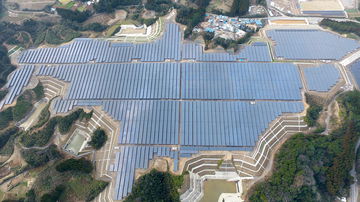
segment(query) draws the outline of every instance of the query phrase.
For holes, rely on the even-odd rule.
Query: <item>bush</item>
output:
[[[33,106],[29,101],[22,99],[18,98],[17,102],[13,109],[13,117],[14,121],[19,121],[21,120],[32,110]]]
[[[52,192],[44,194],[41,198],[41,202],[54,202],[58,201],[60,197],[63,193],[65,191],[65,187],[64,185],[60,185],[56,187]]]
[[[349,21],[345,21],[339,22],[334,20],[328,19],[323,19],[319,24],[320,26],[327,27],[331,28],[333,31],[338,32],[342,34],[351,33],[355,34],[358,36],[360,36],[360,24],[356,22]]]
[[[161,16],[166,15],[167,13],[173,5],[172,1],[170,0],[147,0],[146,5],[145,3],[145,8],[148,10],[153,10]]]
[[[360,134],[360,119],[358,107],[360,104],[360,93],[356,91],[352,91],[339,96],[338,102],[341,110],[345,113],[343,124],[339,129],[326,136],[317,134],[296,134],[284,143],[276,155],[274,165],[274,170],[272,176],[265,181],[256,185],[250,194],[250,201],[334,201],[338,198],[347,196],[349,188],[353,181],[350,171],[355,160],[355,145],[359,138]]]
[[[48,121],[50,117],[50,110],[49,112],[50,103],[46,105],[44,109],[43,108],[39,116],[38,121],[30,130],[34,130],[33,129],[42,127],[47,121],[48,123]]]
[[[107,29],[108,26],[100,24],[101,23],[93,23],[86,25],[80,29],[83,31],[88,31],[101,32]]]
[[[80,23],[83,22],[88,19],[91,15],[90,11],[86,10],[86,11],[81,12],[77,10],[73,11],[74,10],[60,8],[56,8],[57,13],[63,18],[68,20],[75,21]]]
[[[57,124],[58,120],[58,118],[57,117],[53,117],[45,126],[45,127],[38,131],[25,133],[21,136],[20,141],[23,145],[27,147],[38,146],[44,146],[48,143],[55,131],[55,128]]]
[[[142,23],[146,25],[147,26],[149,26],[155,23],[158,19],[159,18],[151,18],[149,19],[142,19]]]
[[[43,98],[44,98],[44,89],[42,84],[40,83],[42,82],[39,82],[36,87],[31,90],[35,93],[35,100],[37,100],[37,101]]]
[[[81,158],[82,159],[68,159],[62,162],[56,166],[56,170],[59,172],[73,171],[77,171],[85,173],[91,173],[93,169],[92,163],[89,161],[85,159]]]
[[[7,53],[8,53],[8,51],[5,46],[1,45],[0,45],[0,88],[4,86],[6,83],[8,75],[14,70],[15,70],[15,66],[12,65]],[[1,25],[0,27],[0,31],[1,29],[2,31],[2,33],[1,35],[6,35],[3,30],[1,28]],[[0,41],[0,42],[2,45],[2,41]]]
[[[52,160],[53,160],[57,159],[61,157],[61,155],[58,151],[56,146],[54,145],[50,145],[50,146],[43,150],[35,149],[29,149],[21,150],[21,152],[22,156],[27,163],[33,168],[41,166]]]
[[[250,1],[248,0],[234,0],[230,11],[228,15],[232,17],[236,16],[240,16],[244,15],[248,12],[250,4]]]
[[[170,173],[166,172],[161,172],[154,169],[151,172],[140,177],[135,184],[132,192],[125,200],[126,202],[135,201],[180,201],[180,196],[177,190],[182,182],[181,178],[174,178]]]
[[[14,108],[10,107],[5,110],[0,112],[0,130],[5,128],[9,126],[11,121],[13,121],[13,114],[12,109]]]
[[[96,12],[101,13],[103,12],[110,13],[114,11],[114,9],[120,6],[124,6],[137,5],[142,1],[138,0],[100,0],[99,2],[94,5]]]
[[[18,128],[17,127],[13,127],[5,131],[0,133],[0,150],[7,144],[8,140],[18,132]]]
[[[307,124],[310,127],[315,126],[318,118],[319,118],[320,114],[321,110],[322,112],[322,107],[318,105],[311,105],[307,110],[306,116],[305,116],[304,120]]]
[[[79,109],[66,116],[60,118],[59,121],[59,130],[61,134],[65,134],[69,132],[72,125],[76,120],[78,120],[82,113],[84,113],[85,112],[81,109]]]
[[[0,90],[0,101],[4,99],[8,92],[7,90]]]
[[[98,130],[95,130],[92,137],[90,143],[89,141],[89,145],[90,145],[97,150],[98,150],[104,145],[107,140],[107,136],[104,130],[100,129],[96,129]]]

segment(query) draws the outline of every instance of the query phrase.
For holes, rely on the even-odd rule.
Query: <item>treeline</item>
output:
[[[306,94],[305,95],[306,101],[309,105],[309,107],[307,110],[305,118],[304,116],[304,120],[310,128],[317,125],[317,121],[323,108],[322,105],[317,103],[313,97],[310,96],[312,95]]]
[[[360,94],[357,90],[341,95],[338,99],[342,115],[342,126],[338,129],[329,135],[309,134],[311,135],[299,134],[295,135],[284,143],[275,158],[274,169],[272,176],[264,182],[257,184],[252,191],[249,197],[250,201],[334,201],[337,198],[348,196],[350,186],[353,182],[353,177],[349,174],[355,159],[355,146],[360,134],[360,110],[358,106],[360,105]]]
[[[94,131],[90,141],[89,144],[90,145],[97,150],[101,149],[104,144],[105,144],[107,140],[107,136],[104,130],[100,128],[99,128]]]
[[[210,0],[197,0],[195,2],[198,7],[199,8],[192,8],[179,5],[177,8],[176,22],[187,26],[186,30],[184,32],[184,38],[188,38],[192,33],[193,28],[197,25],[204,20],[205,15],[206,11],[206,7],[210,4]]]
[[[237,16],[241,16],[245,15],[248,11],[249,10],[250,2],[249,0],[234,0],[231,7],[230,12],[227,14],[232,17]]]
[[[61,8],[57,8],[56,10],[59,15],[63,18],[72,21],[79,22],[79,23],[83,22],[89,18],[92,14],[89,10],[88,10],[81,12],[77,10],[73,11],[73,10]]]
[[[71,128],[75,121],[84,119],[88,119],[87,120],[91,118],[92,112],[88,113],[85,112],[81,109],[79,109],[66,116],[62,117],[59,116],[51,118],[42,128],[32,128],[32,130],[26,132],[20,137],[20,141],[23,145],[27,147],[40,146],[44,146],[49,142],[55,131],[57,125],[61,134],[65,134],[69,132]]]
[[[328,27],[334,31],[338,32],[342,34],[347,34],[352,33],[358,36],[360,36],[360,23],[358,23],[350,21],[345,21],[339,22],[334,20],[328,19],[323,19],[319,24],[319,25],[324,27]]]
[[[26,90],[22,95],[17,98],[16,105],[12,107],[8,107],[8,108],[0,112],[0,130],[4,129],[11,125],[13,121],[19,121],[23,119],[32,109],[33,108],[33,104],[38,101],[44,97],[43,87],[41,83],[39,83],[35,88]]]
[[[16,67],[12,65],[9,57],[8,56],[8,51],[5,46],[1,45],[0,46],[0,88],[4,86],[5,85],[7,80],[7,76],[14,70],[15,70]],[[1,30],[1,25],[0,28],[0,38],[1,40],[1,35],[2,31]]]
[[[147,0],[146,5],[145,3],[145,8],[149,10],[152,10],[156,12],[158,16],[162,16],[167,14],[170,9],[170,8],[174,6],[173,2],[170,0]]]
[[[104,12],[109,13],[113,12],[116,8],[123,6],[128,6],[141,4],[139,3],[142,1],[138,0],[101,0],[96,4],[95,3],[94,8],[97,13],[100,13]]]
[[[73,39],[82,35],[80,31],[88,31],[101,32],[105,30],[107,26],[97,23],[93,23],[85,25],[80,24],[79,21],[85,20],[84,18],[74,19],[74,15],[69,14],[64,15],[64,19],[59,22],[61,23],[55,23],[43,21],[27,20],[20,25],[4,22],[0,22],[0,43],[5,43],[13,45],[17,45],[26,48],[35,47],[45,42],[51,44],[59,44],[67,42]],[[65,12],[70,12],[74,13],[74,11],[70,11],[65,9],[64,13]],[[1,62],[0,64],[8,64],[5,62]]]
[[[79,159],[68,159],[59,163],[60,164],[56,165],[56,170],[59,172],[63,172],[74,171],[86,173],[91,173],[93,169],[93,166],[91,162],[83,158]]]
[[[45,149],[41,150],[42,149],[33,149],[21,150],[21,154],[24,159],[28,164],[31,168],[35,168],[46,164],[48,162],[53,160],[58,159],[62,157],[58,150],[57,149],[56,145],[51,145]]]
[[[182,187],[183,181],[183,176],[176,176],[172,175],[168,172],[161,172],[154,169],[151,172],[140,177],[136,182],[133,188],[132,192],[125,200],[125,202],[140,201],[165,201],[180,202],[180,196],[177,190]]]
[[[227,39],[222,38],[218,37],[214,39],[215,46],[216,45],[218,45],[224,48],[225,49],[229,49],[233,48],[236,52],[239,46],[238,45],[247,43],[250,40],[251,36],[255,33],[251,32],[246,32],[245,36],[237,40]]]

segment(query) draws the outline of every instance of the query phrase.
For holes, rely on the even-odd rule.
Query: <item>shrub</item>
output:
[[[178,194],[177,190],[184,180],[181,178],[174,179],[174,176],[167,172],[161,172],[154,169],[151,172],[140,177],[134,185],[132,193],[124,200],[128,202],[133,201],[179,201],[180,201],[179,192]]]
[[[318,105],[311,105],[307,110],[306,116],[305,116],[304,120],[307,124],[307,125],[311,127],[316,125],[316,122],[320,115],[321,110],[322,112],[322,107]]]
[[[13,121],[13,114],[12,109],[14,108],[10,107],[5,110],[0,112],[0,130],[5,128],[9,126],[11,121]]]
[[[54,202],[58,201],[60,197],[65,190],[65,186],[63,185],[58,185],[52,192],[44,194],[41,198],[41,202]]]
[[[69,132],[72,125],[76,120],[78,120],[82,113],[84,113],[85,112],[81,109],[79,109],[66,116],[59,118],[59,130],[61,134],[65,134]]]
[[[45,127],[38,131],[32,132],[34,133],[29,132],[22,135],[20,139],[20,141],[23,145],[27,147],[38,146],[44,146],[48,143],[55,131],[55,128],[57,124],[59,118],[55,117],[54,116],[45,126]]]
[[[68,159],[62,162],[56,166],[56,170],[59,172],[73,171],[77,171],[85,173],[91,173],[91,172],[93,169],[92,163],[89,161],[85,159],[81,158],[82,159]]]
[[[100,129],[96,129],[98,130],[95,130],[92,137],[90,143],[89,141],[89,145],[90,145],[97,150],[101,148],[105,143],[107,140],[107,136],[104,130]]]
[[[51,145],[45,149],[42,150],[38,149],[29,149],[21,150],[21,152],[22,156],[27,163],[32,167],[38,167],[43,165],[52,160],[57,159],[61,157],[61,155],[58,151],[56,146],[55,145]]]
[[[17,127],[13,127],[5,131],[0,133],[0,149],[2,149],[6,144],[10,138],[10,137],[14,135],[18,132],[18,128]]]
[[[88,19],[91,15],[90,11],[86,10],[86,11],[81,12],[77,10],[73,11],[74,10],[60,8],[56,8],[57,13],[63,18],[66,19],[73,21],[79,22],[79,23],[83,22]]]

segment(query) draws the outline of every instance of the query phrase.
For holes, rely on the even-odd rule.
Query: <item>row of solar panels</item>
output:
[[[346,17],[345,11],[335,11],[337,10],[331,11],[332,10],[328,11],[325,11],[320,10],[316,11],[302,11],[303,14],[308,15],[318,16],[331,17]]]
[[[102,101],[101,105],[106,112],[116,120],[121,121],[121,127],[118,142],[121,144],[155,144],[199,146],[238,146],[253,147],[255,144],[259,135],[266,130],[270,122],[284,113],[298,113],[304,110],[302,102],[282,102],[260,101],[253,104],[248,102],[232,101],[159,101],[149,100],[141,101]],[[66,112],[72,109],[76,106],[84,106],[87,101],[91,107],[95,104],[89,101],[71,100],[57,100],[53,107],[55,112]],[[178,141],[181,136],[181,142]]]
[[[330,64],[325,64],[318,67],[316,67],[304,68],[304,73],[307,86],[309,90],[314,91],[325,92],[330,90],[337,82],[340,78],[340,74],[339,71],[334,65]]]
[[[251,61],[271,61],[271,58],[268,47],[266,43],[256,43],[250,46],[247,46],[237,54],[233,55],[226,53],[204,53],[201,46],[197,44],[181,44],[181,33],[177,24],[167,24],[165,34],[158,40],[152,43],[138,44],[134,44],[126,43],[122,44],[112,43],[108,41],[93,39],[76,39],[70,44],[54,48],[43,48],[27,50],[19,57],[19,63],[52,64],[75,63],[86,63],[90,61],[110,63],[129,62],[133,60],[139,60],[143,62],[157,62],[169,59],[178,61],[182,59],[194,59],[200,61],[234,61],[238,60]]]
[[[274,50],[276,57],[280,58],[296,60],[338,60],[342,58],[346,55],[354,51],[360,47],[360,43],[352,39],[344,38],[338,35],[332,33],[319,30],[298,30],[276,29],[274,30],[269,30],[266,32],[268,37],[275,41],[275,48]]]
[[[134,181],[135,175],[135,169],[141,168],[142,169],[147,169],[150,160],[156,156],[163,157],[169,157],[174,159],[174,171],[178,170],[178,151],[171,151],[170,147],[141,146],[120,146],[120,152],[116,153],[115,165],[110,165],[109,171],[113,171],[117,172],[115,184],[115,191],[114,200],[121,200],[129,194],[131,193]]]
[[[300,90],[302,86],[297,67],[289,63],[136,63],[134,64],[98,64],[76,65],[63,65],[47,67],[43,66],[39,69],[38,76],[51,76],[65,81],[70,82],[70,88],[66,96],[67,99],[181,99],[257,99],[280,100],[301,100],[301,95]]]
[[[23,87],[27,86],[30,80],[32,74],[34,70],[34,65],[25,65],[23,66],[22,66],[18,69],[14,71],[12,76],[8,82],[8,92],[4,99],[0,102],[0,109],[6,104],[12,104],[15,99],[21,92],[23,88]]]
[[[183,44],[182,47],[182,59],[188,60],[205,61],[213,61],[217,62],[222,61],[242,61],[255,62],[253,61],[260,62],[267,62],[272,61],[267,43],[261,42],[254,42],[253,44],[246,46],[242,49],[236,54],[231,54],[222,52],[212,53],[207,53],[203,52],[202,46],[198,44],[191,43]]]
[[[159,61],[163,61],[166,59],[180,60],[180,47],[181,35],[179,27],[174,24],[167,24],[166,31],[161,39],[151,43],[143,44],[127,44],[121,45],[113,44],[107,41],[92,39],[80,39],[74,40],[74,42],[68,45],[55,48],[42,48],[24,51],[22,55],[19,58],[19,63],[45,63],[49,64],[58,63],[83,63],[92,61],[101,62],[129,62],[134,59],[139,59],[144,62]]]

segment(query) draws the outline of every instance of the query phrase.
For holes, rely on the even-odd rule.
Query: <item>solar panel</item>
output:
[[[325,65],[321,65],[318,67],[314,67],[304,68],[304,73],[308,89],[312,91],[316,91],[323,92],[329,91],[338,81],[340,79],[340,75],[339,71],[334,65],[330,64],[323,64]]]
[[[266,32],[268,37],[275,41],[275,45],[274,50],[276,57],[281,58],[296,60],[339,60],[346,55],[359,48],[360,44],[355,40],[341,37],[341,36],[332,33],[319,30],[306,30],[298,29],[286,30],[275,29],[273,30],[269,30]]]

